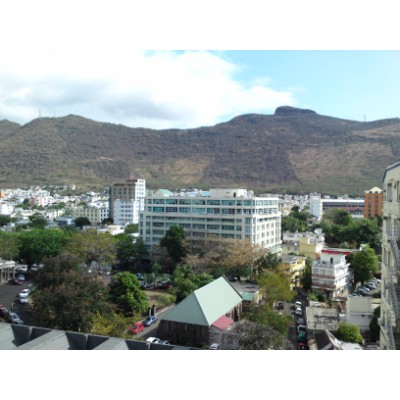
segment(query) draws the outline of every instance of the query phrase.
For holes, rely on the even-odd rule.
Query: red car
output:
[[[136,323],[129,329],[129,333],[132,334],[136,334],[143,331],[144,330],[144,326],[142,322],[137,322],[139,323]]]

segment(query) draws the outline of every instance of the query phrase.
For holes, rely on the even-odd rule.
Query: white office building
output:
[[[278,208],[279,197],[272,195],[263,195],[259,197],[255,197],[252,192],[245,189],[210,189],[210,192],[197,192],[176,194],[159,191],[155,194],[146,197],[144,210],[140,214],[140,234],[150,252],[157,246],[169,228],[174,225],[180,226],[185,230],[186,236],[195,239],[213,238],[246,240],[254,244],[261,244],[272,252],[281,253],[281,214]]]
[[[139,212],[144,209],[144,199],[146,191],[146,183],[145,179],[128,179],[127,181],[113,184],[110,188],[110,215],[116,225],[139,224]]]

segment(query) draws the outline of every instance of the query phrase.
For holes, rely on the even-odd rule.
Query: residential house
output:
[[[355,251],[350,249],[343,249],[327,248],[322,250],[320,259],[315,261],[312,266],[312,290],[315,291],[319,290],[325,292],[326,296],[331,299],[341,295],[346,295],[352,284],[353,279],[353,275],[350,269],[350,264],[346,261],[346,256]]]
[[[316,260],[320,258],[321,252],[325,245],[325,237],[321,229],[317,229],[313,232],[283,232],[282,249],[282,254],[284,255],[293,254],[302,255],[306,257],[310,257],[312,260]]]
[[[296,287],[300,286],[300,279],[305,269],[306,263],[306,257],[291,255],[280,255],[281,268],[284,273],[289,277],[290,281],[290,288],[292,289]]]

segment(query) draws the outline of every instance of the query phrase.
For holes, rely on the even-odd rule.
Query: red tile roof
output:
[[[224,316],[222,316],[213,323],[212,326],[224,331],[225,330],[234,322],[231,318]]]

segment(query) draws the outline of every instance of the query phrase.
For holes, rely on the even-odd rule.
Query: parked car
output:
[[[167,340],[159,340],[158,344],[170,345],[171,343]]]
[[[220,350],[220,345],[217,343],[213,343],[209,346],[209,350]]]
[[[130,328],[128,333],[131,334],[138,334],[138,333],[143,331],[144,329],[144,324],[141,322],[137,322],[139,323],[136,323]]]
[[[307,337],[305,332],[301,331],[301,333],[300,331],[297,337],[297,341],[301,343],[307,343]]]
[[[295,310],[295,315],[297,315],[302,316],[303,314],[302,309],[299,307],[298,306]]]
[[[22,285],[22,281],[21,281],[16,278],[14,278],[10,280],[9,283],[15,285]]]
[[[298,333],[302,332],[306,332],[307,330],[305,325],[301,324],[297,326],[297,329]]]
[[[26,298],[28,297],[30,293],[30,289],[26,289],[22,290],[19,294],[19,297],[22,298]]]
[[[296,307],[302,307],[302,302],[300,301],[296,301],[295,304]]]
[[[18,264],[15,266],[15,270],[18,272],[24,272],[24,273],[28,272],[28,265],[24,264]]]
[[[149,316],[151,317],[147,317],[143,322],[143,324],[145,327],[149,327],[150,326],[157,321],[157,317],[155,316]]]
[[[304,325],[305,323],[304,319],[300,317],[300,318],[297,319],[297,323],[300,325]]]
[[[146,339],[146,342],[149,343],[159,343],[160,339],[158,339],[160,338],[150,337]]]
[[[24,274],[19,274],[18,276],[17,274],[17,279],[22,282],[26,281],[25,280],[25,278]]]
[[[9,316],[11,323],[16,324],[24,324],[24,321],[18,316],[19,315],[13,312],[12,312],[8,314],[10,315]]]
[[[278,302],[276,308],[279,309],[284,309],[284,303],[282,302]]]
[[[20,297],[19,300],[20,303],[23,304],[27,304],[29,302],[29,298],[27,297]]]

